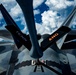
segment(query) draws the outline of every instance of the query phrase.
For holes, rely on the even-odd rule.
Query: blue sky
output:
[[[65,19],[71,11],[73,8],[75,4],[75,1],[73,0],[34,0],[33,2],[34,10],[34,14],[36,26],[37,32],[41,34],[50,33],[55,29],[59,27],[60,25],[61,27],[61,25]],[[21,30],[25,33],[29,30],[27,30],[26,22],[25,22],[23,14],[19,6],[16,1],[17,0],[0,0],[0,3],[2,3],[10,14]],[[0,29],[4,29],[5,24],[6,25],[4,20],[0,12]],[[73,26],[74,24],[75,26],[76,22],[72,22],[74,23]]]

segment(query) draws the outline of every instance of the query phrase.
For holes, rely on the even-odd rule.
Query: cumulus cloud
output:
[[[10,9],[10,13],[13,17],[17,17],[21,15],[22,13],[22,12],[18,4],[16,5],[12,8]]]
[[[29,34],[27,27],[26,25],[22,31],[24,33]]]
[[[50,8],[54,8],[52,9],[58,10],[67,8],[67,6],[71,6],[74,5],[74,1],[64,0],[46,0],[45,4]]]
[[[14,2],[16,0],[0,0],[2,3],[7,3]]]
[[[34,15],[40,14],[40,10],[38,9],[36,10],[34,10]]]
[[[46,33],[50,34],[50,31],[47,29],[46,29],[44,25],[37,23],[36,22],[36,27],[37,33],[42,34],[43,35],[44,34],[48,34]]]
[[[46,30],[47,29],[48,31],[47,33],[49,33],[50,32],[51,33],[54,29],[57,29],[58,27],[60,27],[65,19],[67,15],[67,12],[68,10],[64,10],[65,9],[69,6],[73,6],[74,5],[74,1],[67,1],[67,0],[46,0],[45,4],[49,7],[49,10],[48,11],[44,11],[41,15],[42,16],[42,24]],[[63,10],[64,10],[64,11]],[[59,14],[59,15],[58,15]]]
[[[5,6],[7,10],[9,10],[15,6],[17,4],[15,0],[0,0],[0,3],[4,5]]]
[[[76,28],[76,17],[75,17],[71,25],[72,28]]]
[[[5,22],[1,27],[0,25],[0,30],[4,30],[5,28]]]
[[[23,17],[21,18],[22,20],[21,24],[24,25],[24,29],[21,31],[24,33],[29,34],[28,31],[27,26],[25,20],[25,18]]]
[[[46,11],[43,13],[42,14],[42,19],[43,25],[47,26],[45,25],[51,25],[52,24],[51,28],[52,26],[52,28],[55,27],[56,24],[54,23],[56,23],[55,20],[56,19],[60,18],[57,16],[57,12],[54,12],[50,10],[51,11]]]
[[[45,3],[49,8],[49,10],[47,11],[45,11],[41,14],[42,18],[41,16],[42,23],[40,24],[36,23],[36,26],[38,33],[44,34],[45,33],[49,33],[53,30],[51,29],[54,29],[60,26],[62,22],[63,22],[64,16],[63,19],[61,18],[63,14],[60,14],[60,16],[58,15],[59,11],[61,13],[60,9],[61,10],[67,8],[67,6],[72,6],[74,2],[73,1],[65,0],[45,0],[47,1],[43,0],[34,0],[33,5],[34,6],[34,15],[40,14],[40,10],[39,9],[35,9],[36,8],[39,6],[45,1]],[[16,1],[17,0],[0,0],[0,1],[6,8],[10,14],[14,19],[16,22],[19,21],[21,21],[21,24],[24,25],[24,29],[21,31],[26,32],[28,31],[26,25],[26,23],[21,10],[19,6]],[[0,19],[2,19],[2,17],[0,14]]]
[[[59,23],[58,25],[59,21],[58,21],[60,18],[60,16],[58,16],[56,11],[55,11],[50,10],[46,11],[40,15],[42,15],[42,24],[45,28],[46,29],[51,32],[53,28],[54,29],[56,28],[59,27]]]
[[[46,11],[45,11],[41,14],[42,18],[41,16],[42,22],[41,24],[36,23],[36,28],[38,33],[43,34],[50,34],[58,28],[60,27],[63,21],[63,20],[62,16],[58,15],[58,12],[57,11],[50,10]]]
[[[16,1],[17,0],[0,0],[0,3],[2,3],[6,9],[10,14],[15,21],[21,21],[21,24],[25,25],[24,31],[26,29],[26,25],[24,24],[26,24],[24,20],[22,11]],[[34,1],[33,3],[34,9],[36,8],[44,2],[44,0],[37,0],[39,1],[35,0]],[[34,15],[39,14],[41,12],[38,10],[34,10]],[[0,13],[0,20],[3,19],[2,15]],[[18,17],[19,17],[19,18],[18,19]]]
[[[45,0],[33,0],[33,3],[34,9],[41,5],[44,1]]]
[[[16,0],[0,0],[0,3],[7,4],[5,5],[10,4],[16,4]],[[44,0],[33,0],[33,4],[34,8],[36,8],[44,2]]]
[[[3,18],[1,12],[0,13],[0,20]]]

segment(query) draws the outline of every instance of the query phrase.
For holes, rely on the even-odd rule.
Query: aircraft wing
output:
[[[65,40],[61,48],[61,50],[62,50],[66,49],[64,50],[69,49],[76,49],[76,30],[71,30],[73,31],[70,31],[67,35]]]
[[[0,38],[2,38],[8,40],[13,40],[11,34],[10,35],[9,31],[5,30],[0,30]]]
[[[14,43],[10,41],[0,41],[0,46],[10,45],[14,45]]]
[[[0,30],[0,38],[1,38],[7,41],[1,42],[0,41],[0,46],[5,45],[10,45],[14,44],[14,42],[15,40],[15,43],[17,46],[18,47],[22,46],[21,45],[21,44],[14,36],[12,37],[11,33],[9,31],[5,30]],[[15,39],[13,42],[13,37]],[[8,41],[9,41],[9,42],[8,43]]]

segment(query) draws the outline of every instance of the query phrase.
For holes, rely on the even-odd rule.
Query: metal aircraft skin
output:
[[[25,37],[26,34],[24,35],[20,30],[16,24],[13,20],[11,20],[10,16],[8,16],[8,15],[4,13],[4,10],[1,9],[1,7],[3,7],[1,3],[0,7],[0,9],[5,20],[7,24],[6,28],[11,32],[9,33],[10,32],[6,32],[6,34],[9,34],[11,33],[14,39],[15,44],[16,44],[17,48],[16,48],[14,44],[14,47],[13,48],[9,45],[11,47],[11,51],[8,51],[4,53],[4,51],[1,55],[0,53],[1,57],[9,57],[6,61],[5,58],[1,59],[0,61],[3,61],[0,63],[6,62],[8,62],[0,65],[1,66],[0,68],[2,71],[0,73],[3,75],[5,72],[5,75],[22,75],[26,73],[26,75],[32,75],[30,74],[35,75],[39,74],[42,75],[57,75],[54,73],[56,73],[60,75],[74,75],[74,73],[70,71],[71,69],[68,67],[70,66],[68,60],[66,53],[64,53],[61,51],[59,50],[62,50],[57,47],[57,45],[62,42],[57,43],[57,39],[58,40],[62,37],[71,30],[68,27],[69,26],[73,18],[76,13],[76,6],[72,12],[62,25],[62,27],[61,27],[51,35],[41,35],[42,38],[38,41],[42,44],[40,46],[37,41],[38,40],[36,34],[35,25],[33,14],[32,0],[26,1],[28,0],[17,0],[17,1],[21,7],[21,8],[23,11],[25,17],[29,32],[29,38],[30,36],[29,40],[26,35]],[[43,66],[44,70],[41,68],[40,67],[39,72],[35,72],[37,71],[33,68],[37,66],[30,64],[30,65],[26,63],[26,61],[29,62],[27,61],[39,59],[40,57],[40,60],[46,60],[44,61],[48,60],[47,65],[41,63],[44,67]],[[7,39],[10,39],[11,35],[8,36],[10,37],[6,37],[5,34],[1,35],[0,37]],[[18,48],[20,48],[23,44],[26,48],[23,50],[22,51],[17,49]],[[11,27],[12,27],[16,30],[15,31],[14,33],[12,29],[11,31]],[[63,42],[65,43],[64,39],[63,38],[62,46],[64,46]],[[8,67],[9,64],[10,66],[7,72],[6,71]],[[59,65],[60,67],[59,63],[60,64],[62,65],[60,66],[65,68],[60,68]],[[29,46],[25,44],[29,44],[30,42],[30,46]],[[28,11],[27,8],[31,10]],[[56,66],[58,68],[53,68]],[[27,41],[24,39],[27,38]],[[47,41],[48,38],[50,41]],[[50,66],[50,68],[47,66],[48,65]],[[69,34],[66,36],[69,36],[70,32]],[[74,39],[76,38],[72,38],[72,40]],[[30,50],[30,54],[29,56],[29,52]],[[49,63],[53,63],[51,64],[49,65]],[[19,35],[20,37],[18,40]],[[29,12],[29,14],[26,13]],[[7,17],[5,17],[6,15],[7,15]],[[30,25],[30,22],[32,24]],[[54,41],[51,41],[52,39]],[[63,59],[64,57],[65,61]],[[22,70],[24,71],[21,72],[21,71]],[[32,26],[33,27],[29,27],[31,26]],[[67,29],[62,29],[65,28]],[[24,62],[25,64],[22,63]],[[50,69],[45,69],[48,68]],[[52,70],[51,72],[49,71]],[[25,6],[26,8],[24,8]],[[64,26],[68,26],[66,27]],[[31,45],[32,43],[32,47]],[[43,52],[44,50],[44,54]],[[21,67],[21,69],[20,71],[20,69]],[[28,73],[27,71],[28,69]],[[57,33],[59,34],[56,34]],[[54,37],[56,38],[53,38]],[[53,43],[54,42],[56,43]],[[6,56],[3,56],[4,55]],[[31,62],[32,64],[32,61]],[[53,64],[54,63],[56,64]],[[35,71],[32,71],[33,70]],[[43,72],[40,72],[41,71]],[[68,72],[69,71],[69,74]]]

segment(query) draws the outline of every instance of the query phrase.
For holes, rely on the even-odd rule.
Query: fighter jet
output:
[[[30,41],[28,38],[26,39],[25,40],[26,36],[25,38],[24,34],[22,34],[20,30],[16,25],[16,24],[13,23],[11,26],[11,22],[9,26],[8,23],[6,27],[8,29],[15,38],[16,40],[17,38],[17,43],[16,43],[19,48],[22,44],[26,46],[25,47],[29,49],[30,51],[30,56],[33,58],[37,59],[36,65],[37,64],[38,65],[42,65],[48,68],[56,73],[60,75],[63,75],[57,71],[50,67],[39,61],[39,57],[40,59],[43,55],[43,51],[44,51],[49,47],[52,45],[54,45],[52,47],[54,50],[55,44],[53,44],[67,33],[71,30],[67,27],[65,27],[67,24],[69,25],[76,12],[75,8],[76,10],[76,6],[74,9],[71,14],[70,18],[66,20],[66,23],[64,24],[63,22],[63,26],[64,25],[66,25],[59,28],[58,29],[58,30],[51,35],[50,35],[45,39],[41,42],[41,46],[39,46],[37,38],[37,33],[36,32],[34,19],[33,12],[33,7],[32,3],[33,1],[32,0],[28,1],[21,0],[23,1],[22,3],[20,0],[16,1],[19,3],[23,11],[24,15],[26,19],[27,26],[29,31]],[[15,30],[13,33],[13,30],[11,28],[11,27]],[[66,72],[64,73],[63,74],[64,75],[65,75],[65,73],[68,74]],[[28,8],[30,10],[27,10],[27,6]],[[63,72],[65,71],[64,69]],[[7,75],[9,75],[8,73]]]

